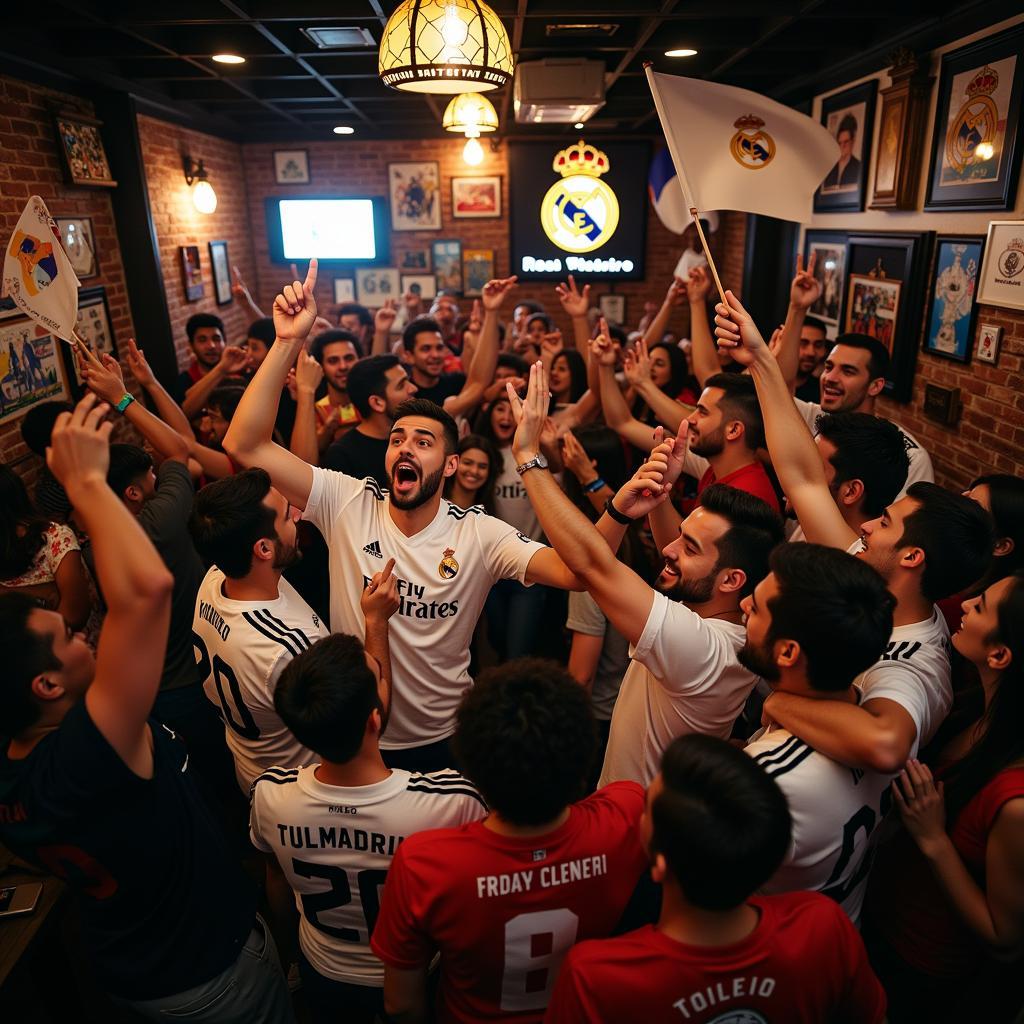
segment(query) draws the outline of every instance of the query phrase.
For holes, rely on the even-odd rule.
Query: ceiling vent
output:
[[[607,39],[612,37],[620,27],[618,23],[548,23],[545,28],[547,37],[560,39],[571,38],[602,38]]]
[[[605,104],[605,67],[604,62],[584,59],[547,59],[522,63],[516,66],[514,88],[514,109],[516,122],[522,124],[558,124],[585,121]]]
[[[318,27],[300,28],[301,32],[319,49],[323,50],[334,49],[358,49],[373,48],[376,44],[374,38],[367,29],[358,27],[330,26],[328,27]]]

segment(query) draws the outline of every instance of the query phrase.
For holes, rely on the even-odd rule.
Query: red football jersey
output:
[[[619,920],[648,862],[640,843],[638,825],[644,806],[644,788],[633,782],[617,782],[571,807],[566,824],[544,836],[520,839],[499,835],[478,822],[458,828],[426,831],[406,838],[392,860],[371,945],[384,964],[408,970],[427,965],[438,950],[442,953],[438,1021],[477,1024],[482,1021],[539,1022],[548,1003],[563,956],[577,940],[607,937]]]
[[[798,892],[749,899],[762,915],[758,926],[744,941],[725,947],[695,947],[672,940],[652,925],[610,940],[584,943],[573,948],[564,961],[544,1024],[620,1024],[624,1021],[642,1021],[646,1024],[723,1021],[738,1024],[819,1024],[823,1021],[876,1024],[884,1019],[886,1004],[884,990],[869,965],[862,939],[838,904],[818,893]]]

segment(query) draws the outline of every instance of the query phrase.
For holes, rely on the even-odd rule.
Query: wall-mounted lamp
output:
[[[208,180],[208,174],[201,159],[196,164],[191,157],[186,155],[183,159],[183,164],[186,183],[192,188],[192,201],[197,211],[204,214],[211,214],[216,210],[218,199],[215,191]]]

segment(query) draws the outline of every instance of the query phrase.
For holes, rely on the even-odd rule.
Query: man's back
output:
[[[372,946],[386,965],[407,969],[428,964],[436,950],[443,953],[439,1021],[540,1021],[565,951],[581,938],[606,937],[618,922],[648,861],[639,841],[638,823],[644,806],[644,791],[630,782],[613,785],[570,807],[569,821],[548,835],[526,838],[502,836],[480,823],[413,836],[401,846],[391,869]]]

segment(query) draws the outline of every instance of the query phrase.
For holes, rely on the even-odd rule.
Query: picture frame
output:
[[[436,278],[431,274],[401,274],[401,292],[403,296],[412,293],[418,295],[421,300],[432,300],[436,295]]]
[[[818,317],[830,328],[829,336],[834,337],[839,324],[846,287],[846,271],[848,236],[846,232],[807,230],[804,236],[804,267],[809,266],[812,253],[815,257],[813,275],[822,287],[821,297],[809,308],[809,314]]]
[[[938,235],[936,239],[934,264],[930,279],[926,305],[926,320],[923,348],[927,353],[963,363],[970,362],[975,322],[977,314],[977,287],[985,241],[984,235]]]
[[[77,186],[110,188],[118,186],[112,175],[100,132],[102,121],[76,114],[56,114],[55,124],[66,176],[69,183]]]
[[[623,326],[625,321],[626,299],[624,295],[607,293],[598,296],[598,305],[601,315],[611,324]]]
[[[233,303],[231,266],[228,254],[228,241],[210,241],[208,245],[211,264],[215,296],[217,305],[221,306]]]
[[[467,297],[480,297],[486,284],[495,277],[495,251],[491,249],[472,248],[463,250],[462,257],[462,275],[463,295]]]
[[[870,169],[877,81],[873,79],[862,84],[825,98],[822,103],[821,122],[840,145],[840,158],[822,181],[815,193],[813,207],[815,212],[858,212],[863,210]]]
[[[441,230],[440,170],[438,161],[388,163],[389,198],[393,231],[418,231]]]
[[[1007,210],[1013,208],[1022,157],[1021,101],[1024,88],[1024,23],[946,54],[942,58],[924,210]]]
[[[400,269],[405,271],[420,272],[431,272],[431,252],[429,246],[424,248],[410,249],[405,251],[402,255]]]
[[[457,219],[478,218],[496,218],[501,216],[501,192],[502,182],[500,176],[477,176],[475,177],[452,177],[451,182],[452,216]]]
[[[458,239],[436,239],[431,244],[431,254],[436,280],[437,291],[447,291],[461,294],[463,285],[462,276],[462,242]]]
[[[309,168],[308,150],[274,150],[272,155],[275,175],[275,183],[281,185],[294,185],[309,184],[311,180]]]
[[[335,278],[333,284],[334,302],[338,304],[353,302],[355,301],[355,281],[351,278]]]
[[[976,359],[980,362],[994,365],[998,364],[998,359],[1002,335],[1002,326],[983,322],[979,324],[976,351]]]
[[[179,246],[179,261],[181,266],[186,300],[190,302],[197,301],[203,297],[205,293],[200,260],[199,248],[196,244],[186,246]]]
[[[860,329],[860,333],[879,335],[890,351],[892,365],[883,391],[886,396],[900,402],[911,400],[918,342],[922,331],[921,312],[924,308],[925,287],[933,236],[933,232],[877,232],[870,234],[851,233],[848,238],[847,261],[847,282],[840,322],[843,332]],[[898,289],[885,286],[884,282],[899,285]],[[859,307],[854,309],[853,300],[859,299]]]
[[[993,221],[989,223],[977,301],[985,304],[1014,309],[1024,309],[1024,220],[1010,221]]]
[[[102,285],[78,289],[78,316],[76,322],[76,331],[87,343],[96,355],[108,354],[118,359],[118,349],[110,315],[106,292]],[[65,346],[63,351],[66,374],[73,397],[77,401],[84,393],[84,387],[71,346]]]
[[[29,317],[6,320],[0,326],[0,425],[19,418],[39,402],[70,399],[62,347],[70,353],[71,347]]]
[[[380,308],[387,299],[400,300],[401,296],[399,271],[395,268],[367,267],[369,268],[357,268],[355,282],[357,302],[371,309]]]
[[[72,268],[80,281],[99,275],[99,262],[95,244],[92,219],[87,217],[75,218],[63,218],[57,217],[55,221],[59,230],[61,242],[69,258]]]

